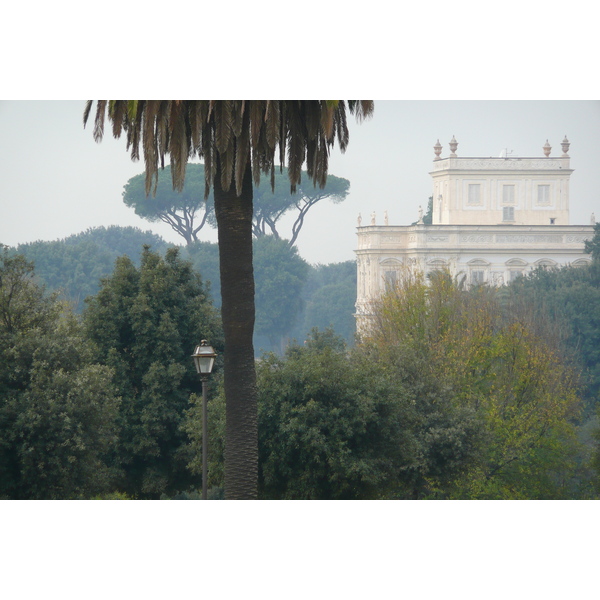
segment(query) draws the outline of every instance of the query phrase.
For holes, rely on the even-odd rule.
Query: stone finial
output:
[[[387,227],[389,224],[389,219],[387,210],[385,210],[384,213],[384,223]]]
[[[371,214],[371,225],[375,225],[376,223],[376,214],[374,210]]]
[[[562,142],[561,144],[563,153],[562,157],[568,157],[569,155],[568,154],[570,143],[565,134],[565,137]]]
[[[362,221],[362,217],[360,212],[358,215],[357,221],[358,227],[361,227]]]
[[[451,153],[449,157],[457,157],[456,152],[458,144],[454,136],[453,137],[449,144]]]
[[[442,150],[442,146],[439,141],[439,139],[438,138],[436,145],[432,148],[434,148],[435,158],[434,160],[440,160],[440,155]]]
[[[594,225],[596,224],[596,220],[594,212],[592,212],[590,218],[590,225]]]
[[[549,143],[548,139],[547,138],[545,145],[543,146],[543,150],[546,157],[549,157],[551,152],[551,146]]]

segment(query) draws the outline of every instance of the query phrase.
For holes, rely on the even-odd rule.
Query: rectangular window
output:
[[[523,273],[522,271],[512,270],[510,271],[509,272],[509,281],[511,281],[511,282],[515,280],[523,275]]]
[[[509,204],[511,205],[515,203],[515,185],[503,185],[502,196],[502,200],[503,204]]]
[[[479,184],[468,184],[468,205],[479,205],[481,202],[481,195],[480,191],[481,185]]]
[[[397,272],[395,271],[385,271],[384,275],[385,279],[386,288],[395,288],[397,280]]]
[[[474,285],[480,285],[484,283],[484,271],[481,270],[471,271],[471,283]]]
[[[550,185],[538,185],[537,190],[537,205],[550,205]]]
[[[508,221],[506,222],[514,221],[514,207],[512,206],[505,206],[507,207],[503,207],[503,221]]]

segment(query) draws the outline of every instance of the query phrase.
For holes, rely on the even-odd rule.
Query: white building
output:
[[[424,225],[420,208],[418,224],[407,226],[395,226],[385,225],[376,225],[374,213],[370,222],[363,227],[359,217],[357,260],[357,320],[369,315],[371,302],[379,297],[388,283],[395,281],[403,265],[408,265],[426,272],[445,267],[454,275],[464,275],[470,284],[485,283],[500,285],[541,266],[582,265],[591,262],[591,257],[584,253],[584,241],[593,237],[593,215],[588,225],[569,225],[569,181],[574,169],[570,169],[569,142],[565,135],[562,145],[562,156],[551,157],[551,147],[547,141],[543,148],[544,156],[533,158],[502,156],[498,158],[459,157],[456,153],[458,145],[454,137],[450,143],[450,155],[441,159],[442,146],[437,141],[431,174],[433,181],[432,225]]]

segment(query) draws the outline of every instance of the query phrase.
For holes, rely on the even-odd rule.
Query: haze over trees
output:
[[[264,236],[253,241],[257,296],[256,300],[257,322],[254,343],[257,357],[264,348],[281,354],[283,345],[293,338],[303,341],[314,327],[325,328],[330,326],[350,344],[354,341],[354,308],[356,281],[355,261],[328,265],[309,265],[299,256],[295,247],[289,247],[285,240],[277,240],[272,236]],[[127,256],[139,267],[144,244],[163,256],[170,246],[160,236],[131,227],[97,227],[61,240],[41,241],[21,245],[8,251],[22,254],[35,265],[35,276],[52,292],[60,293],[61,298],[69,302],[77,314],[83,311],[86,298],[98,294],[101,279],[111,275],[118,255]],[[195,270],[200,273],[206,290],[212,296],[215,307],[220,308],[220,282],[218,244],[209,242],[197,242],[179,247],[181,257],[190,260]],[[275,328],[275,318],[278,314],[279,327]]]
[[[212,192],[205,198],[204,164],[188,164],[185,180],[181,190],[174,189],[170,165],[160,171],[152,193],[147,192],[145,175],[141,174],[129,179],[124,187],[123,200],[127,206],[134,209],[136,215],[150,222],[162,221],[168,225],[189,244],[199,241],[198,234],[212,216],[211,225],[214,225],[214,198]]]
[[[217,227],[214,211],[214,198],[212,192],[204,199],[205,182],[204,165],[191,163],[186,166],[186,178],[181,191],[173,190],[170,166],[159,172],[155,190],[150,194],[146,193],[144,173],[129,179],[123,191],[123,202],[135,211],[137,215],[151,222],[162,221],[166,223],[189,244],[199,241],[199,233],[205,225]],[[285,238],[291,247],[295,244],[309,210],[320,201],[327,199],[335,203],[342,202],[349,193],[350,181],[329,174],[324,188],[317,187],[304,170],[295,192],[291,193],[287,168],[275,170],[271,183],[262,180],[253,187],[253,212],[252,231],[256,237],[271,235],[278,239]],[[278,230],[282,217],[293,213],[295,217],[288,235]]]
[[[323,264],[311,266],[302,294],[304,309],[299,318],[289,337],[295,338],[299,341],[305,340],[310,331],[316,328],[322,330],[333,329],[337,335],[343,338],[348,345],[353,345],[355,337],[356,324],[354,315],[355,309],[357,277],[355,261],[346,261],[341,263]]]
[[[284,169],[276,173],[272,182],[273,188],[263,180],[259,185],[254,187],[254,203],[253,232],[256,237],[271,235],[278,239],[287,239],[289,246],[294,246],[302,228],[306,216],[310,209],[318,203],[326,199],[334,203],[339,203],[346,199],[350,189],[350,181],[328,174],[325,186],[317,186],[304,170],[301,174],[301,178],[294,193],[290,191],[288,170]],[[294,213],[294,220],[288,236],[278,230],[281,218]]]
[[[256,240],[254,244],[254,255],[256,286],[256,335],[267,337],[272,347],[277,348],[282,353],[285,345],[285,336],[292,330],[303,308],[302,292],[309,270],[309,265],[299,256],[295,247],[290,247],[285,240],[278,239],[273,236],[265,236]]]
[[[73,303],[75,312],[83,311],[85,298],[97,293],[101,278],[111,274],[116,259],[120,256],[127,255],[139,266],[143,245],[151,245],[155,251],[164,252],[168,245],[161,237],[149,231],[142,232],[139,228],[111,226],[91,228],[81,233],[72,235],[62,240],[48,241],[39,241],[18,245],[15,249],[17,253],[22,254],[35,265],[35,272],[50,290],[61,292],[66,299]]]

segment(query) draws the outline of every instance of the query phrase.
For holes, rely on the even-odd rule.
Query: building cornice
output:
[[[442,172],[455,171],[469,171],[474,170],[479,172],[486,171],[508,171],[512,172],[517,171],[557,171],[565,173],[572,173],[574,169],[570,169],[570,157],[551,158],[535,157],[504,158],[460,157],[454,157],[437,160],[433,162],[433,169],[429,172],[432,176]]]
[[[470,249],[487,252],[505,251],[510,248],[550,250],[564,250],[581,252],[582,244],[594,236],[594,226],[590,225],[457,225],[412,225],[410,226],[367,226],[358,229],[358,251],[388,252],[394,248],[410,250],[435,251],[466,251]]]

